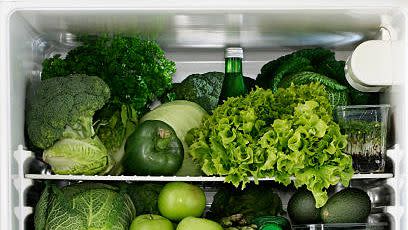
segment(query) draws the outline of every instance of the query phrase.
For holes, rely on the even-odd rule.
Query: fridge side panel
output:
[[[394,19],[391,26],[398,29],[392,31],[397,39],[392,49],[393,59],[393,78],[398,80],[394,84],[399,85],[400,87],[395,94],[390,94],[391,96],[395,96],[401,100],[395,99],[391,101],[399,115],[396,120],[396,129],[398,133],[395,135],[399,138],[395,141],[400,144],[400,155],[399,168],[395,168],[395,175],[396,189],[397,198],[399,201],[396,205],[394,213],[401,216],[399,229],[408,229],[408,185],[407,181],[408,169],[407,143],[408,137],[408,94],[407,90],[408,86],[408,70],[407,66],[408,56],[408,11],[406,7],[405,9],[400,11]],[[404,1],[406,6],[408,6],[408,2]]]
[[[0,208],[1,212],[0,219],[0,229],[10,229],[10,220],[12,215],[11,208],[11,201],[9,195],[9,189],[11,185],[10,172],[9,174],[10,150],[10,141],[9,132],[10,128],[9,117],[10,113],[9,104],[9,94],[10,90],[9,85],[10,81],[9,77],[8,48],[8,39],[7,34],[9,34],[7,22],[8,16],[8,12],[7,5],[3,3],[0,3],[0,82],[0,138],[0,161],[1,165],[0,170],[0,184],[4,186],[0,186]]]

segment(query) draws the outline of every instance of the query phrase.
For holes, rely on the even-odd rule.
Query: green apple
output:
[[[176,230],[223,230],[223,228],[221,225],[216,222],[206,219],[202,218],[190,217],[186,217],[179,223]]]
[[[165,217],[173,221],[179,221],[188,216],[199,217],[203,214],[206,204],[206,199],[204,191],[199,187],[195,185],[183,182],[170,182],[165,185],[162,189],[159,195],[158,200],[158,208],[161,214]]]
[[[171,221],[159,215],[151,214],[145,214],[137,217],[133,220],[129,229],[130,230],[174,230],[174,227]]]

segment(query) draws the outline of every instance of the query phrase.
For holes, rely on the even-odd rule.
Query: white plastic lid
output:
[[[243,49],[239,47],[230,47],[225,49],[225,58],[243,58]]]
[[[369,40],[359,45],[348,59],[345,66],[345,70],[346,78],[350,85],[356,89],[363,92],[380,92],[386,87],[392,85],[392,69],[391,46],[391,41],[383,40]]]

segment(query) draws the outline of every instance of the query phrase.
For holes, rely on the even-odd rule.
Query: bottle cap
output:
[[[225,58],[243,58],[243,49],[239,47],[230,47],[225,49]]]

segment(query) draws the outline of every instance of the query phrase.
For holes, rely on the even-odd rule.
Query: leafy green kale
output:
[[[58,140],[64,137],[68,138],[83,139],[95,136],[93,125],[93,117],[95,112],[101,108],[108,100],[110,96],[110,91],[106,83],[101,79],[95,76],[77,75],[71,75],[67,77],[58,77],[46,80],[42,80],[33,98],[31,98],[27,108],[26,124],[29,138],[34,145],[42,149],[46,149],[53,145]]]
[[[327,49],[321,48],[311,48],[309,49],[303,49],[281,57],[275,60],[270,61],[263,66],[260,73],[257,77],[256,84],[261,87],[267,89],[277,90],[284,79],[301,72],[312,72],[320,74],[332,79],[344,86],[347,86],[348,90],[348,96],[350,100],[350,104],[374,104],[378,103],[378,93],[363,93],[356,90],[350,86],[345,77],[344,67],[345,63],[344,61],[337,61],[333,52]]]
[[[224,78],[224,73],[220,72],[209,72],[202,74],[194,74],[190,75],[180,83],[176,84],[173,90],[176,95],[176,99],[182,100],[186,100],[194,102],[198,104],[202,107],[208,112],[211,112],[218,104],[220,94]]]
[[[232,186],[224,186],[219,189],[215,195],[210,210],[212,218],[218,220],[224,217],[229,217],[236,214],[242,214],[244,219],[248,223],[256,217],[270,215],[274,216],[279,214],[283,211],[282,206],[282,202],[279,196],[270,187],[259,185],[257,186],[251,185],[243,190],[237,189]]]
[[[352,161],[350,156],[341,152],[347,145],[346,136],[341,134],[339,126],[333,121],[332,110],[327,94],[323,86],[318,83],[312,83],[308,85],[292,86],[285,89],[279,88],[276,93],[259,88],[244,97],[231,97],[213,111],[212,115],[203,119],[201,127],[192,129],[185,138],[188,142],[191,156],[201,165],[202,171],[207,175],[218,175],[226,177],[225,181],[231,183],[238,188],[240,184],[244,188],[252,176],[257,184],[259,178],[274,177],[276,181],[286,185],[290,183],[292,176],[296,178],[294,182],[297,188],[305,184],[315,197],[317,206],[322,206],[328,199],[326,188],[339,182],[347,185],[353,174]]]
[[[162,96],[172,85],[172,77],[175,72],[175,63],[165,58],[164,51],[155,42],[137,37],[129,37],[118,35],[103,34],[99,36],[84,35],[78,38],[82,45],[81,45],[68,52],[64,60],[57,56],[44,60],[41,78],[45,79],[77,73],[100,77],[107,83],[111,91],[111,95],[110,104],[119,104],[119,109],[122,104],[131,105],[138,113],[142,113],[150,102]]]

